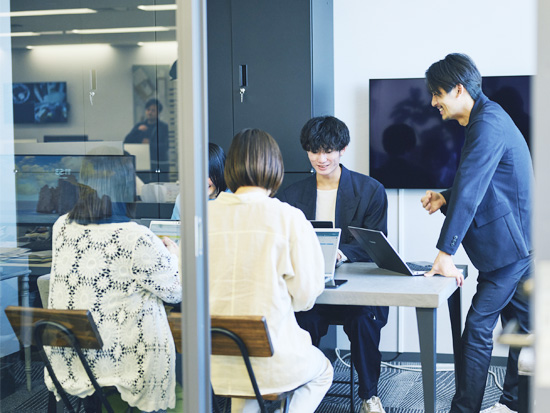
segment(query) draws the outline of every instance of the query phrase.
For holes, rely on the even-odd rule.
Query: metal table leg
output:
[[[435,387],[436,381],[436,329],[437,309],[433,308],[416,308],[417,322],[418,326],[420,350],[425,411],[427,413],[435,413],[436,397]]]

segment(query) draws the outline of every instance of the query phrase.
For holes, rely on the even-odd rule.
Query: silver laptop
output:
[[[150,171],[151,169],[150,148],[149,144],[128,143],[124,145],[124,150],[130,154],[135,156],[135,165],[136,171]]]
[[[352,234],[357,240],[361,246],[375,263],[380,268],[392,271],[404,275],[422,275],[431,269],[432,263],[424,261],[420,262],[410,262],[406,263],[400,256],[387,239],[383,232],[377,230],[373,230],[349,226],[348,228]]]
[[[314,228],[315,231],[318,237],[324,257],[325,269],[325,283],[328,287],[334,284],[334,275],[336,263],[338,249],[341,232],[341,228]]]
[[[156,235],[160,238],[167,237],[171,239],[179,245],[180,241],[180,220],[151,220],[149,224],[149,229]]]

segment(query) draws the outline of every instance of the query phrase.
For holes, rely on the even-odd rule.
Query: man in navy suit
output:
[[[342,232],[338,255],[338,262],[372,261],[349,231],[348,225],[379,230],[387,234],[387,199],[384,187],[377,181],[369,177],[349,170],[340,164],[340,159],[345,152],[350,140],[348,128],[343,122],[332,116],[311,118],[302,129],[300,137],[301,144],[306,153],[316,174],[290,186],[277,194],[278,198],[302,210],[309,220],[332,221]],[[327,334],[329,324],[342,323],[351,343],[351,351],[359,382],[358,394],[363,399],[361,413],[384,412],[378,393],[377,387],[380,374],[381,354],[378,349],[381,329],[387,322],[389,307],[316,305],[310,311],[296,313],[296,318],[300,326],[311,334],[313,345],[318,346],[322,336]]]
[[[463,276],[454,265],[452,257],[461,243],[473,264],[479,270],[477,290],[468,313],[461,343],[461,363],[456,373],[458,387],[451,406],[451,412],[480,412],[492,351],[492,335],[500,314],[503,325],[512,319],[517,319],[521,332],[529,333],[529,303],[523,292],[523,283],[530,277],[532,256],[531,237],[532,184],[533,172],[530,154],[524,138],[508,114],[497,104],[489,100],[481,90],[481,76],[473,61],[464,54],[451,54],[431,66],[426,72],[427,85],[432,95],[432,106],[439,110],[443,120],[454,119],[467,129],[459,166],[451,189],[439,193],[428,191],[421,201],[424,208],[431,214],[440,209],[446,216],[437,245],[439,251],[432,269],[427,275],[439,274],[455,278],[460,287],[463,283]],[[510,349],[503,392],[499,402],[483,412],[515,412],[518,407],[518,349]]]

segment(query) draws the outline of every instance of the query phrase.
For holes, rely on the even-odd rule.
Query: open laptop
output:
[[[336,261],[341,233],[341,228],[315,228],[315,231],[318,237],[324,257],[325,267],[325,288],[336,288],[347,281],[345,280],[335,280],[334,275],[336,267]]]
[[[180,239],[180,220],[151,220],[149,224],[149,229],[156,235],[160,238],[167,237],[171,239],[179,245]]]
[[[404,275],[422,275],[431,269],[432,263],[426,262],[412,262],[406,263],[399,255],[387,239],[383,232],[377,230],[373,230],[349,226],[348,228],[352,234],[374,262],[380,268],[392,271]]]
[[[135,156],[135,162],[136,171],[151,171],[150,146],[148,143],[144,144],[134,143],[125,143],[124,146],[124,150],[130,154]]]

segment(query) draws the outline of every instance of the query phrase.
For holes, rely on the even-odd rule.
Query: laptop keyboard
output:
[[[433,264],[423,265],[410,262],[406,262],[407,266],[413,271],[423,271],[427,272],[431,270]]]

